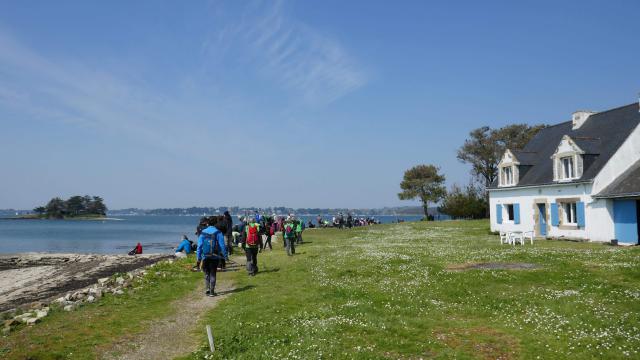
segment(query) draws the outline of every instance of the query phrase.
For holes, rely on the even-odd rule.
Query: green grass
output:
[[[208,354],[204,335],[201,349],[189,358],[242,359],[313,359],[317,358],[382,359],[452,358],[473,359],[639,358],[640,345],[640,248],[618,248],[597,244],[542,240],[524,247],[501,246],[496,236],[490,235],[487,221],[408,223],[347,230],[312,230],[305,232],[305,240],[311,242],[300,247],[296,256],[287,258],[278,242],[274,252],[259,255],[260,274],[252,279],[242,271],[231,275],[239,290],[206,315],[204,323],[213,325],[217,351],[214,355]],[[480,262],[514,263],[522,262],[540,265],[536,270],[480,270],[450,271],[448,266]]]
[[[188,270],[195,260],[191,258],[169,264],[164,262],[148,270],[148,274],[134,283],[136,289],[119,296],[107,295],[97,303],[87,304],[72,312],[65,312],[60,309],[55,309],[39,324],[32,327],[22,326],[14,331],[7,337],[0,337],[0,358],[5,359],[95,359],[114,342],[128,343],[133,336],[145,330],[151,320],[163,318],[171,312],[171,302],[184,296],[196,288],[196,283],[202,279],[202,273],[193,273]]]

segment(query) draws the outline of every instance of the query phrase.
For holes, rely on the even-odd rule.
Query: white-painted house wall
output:
[[[594,194],[597,194],[610,184],[625,171],[640,159],[640,124],[634,130],[600,171],[594,180],[593,187]]]
[[[523,188],[503,188],[490,190],[491,231],[534,231],[537,207],[535,204],[542,201],[546,202],[547,219],[548,227],[547,237],[581,239],[595,241],[609,241],[614,238],[614,230],[612,204],[610,200],[592,198],[592,184],[588,183],[580,184],[563,184]],[[565,229],[551,224],[550,205],[559,199],[576,198],[585,203],[585,227],[576,229]],[[515,224],[506,220],[506,212],[504,204],[520,204],[520,224]],[[503,224],[497,224],[496,205],[501,203],[503,214]]]

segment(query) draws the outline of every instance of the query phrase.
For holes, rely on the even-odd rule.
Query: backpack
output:
[[[295,237],[295,231],[292,224],[288,223],[289,224],[285,224],[285,231],[284,236],[289,239]]]
[[[259,240],[258,227],[257,225],[253,226],[249,225],[248,230],[247,238],[246,241],[247,245],[252,246],[260,245],[259,244]]]
[[[203,256],[207,259],[220,258],[220,248],[219,244],[217,240],[217,235],[220,231],[217,231],[213,234],[204,234],[204,237],[202,245],[202,250]]]

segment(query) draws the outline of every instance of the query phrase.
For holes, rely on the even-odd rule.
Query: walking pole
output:
[[[210,349],[211,352],[215,352],[215,347],[213,335],[212,330],[210,325],[207,325],[206,327]]]

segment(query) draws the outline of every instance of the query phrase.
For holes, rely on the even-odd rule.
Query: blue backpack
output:
[[[217,240],[217,235],[221,231],[217,231],[212,234],[203,233],[204,237],[202,244],[202,253],[205,258],[209,259],[220,258],[220,248],[219,244]]]

